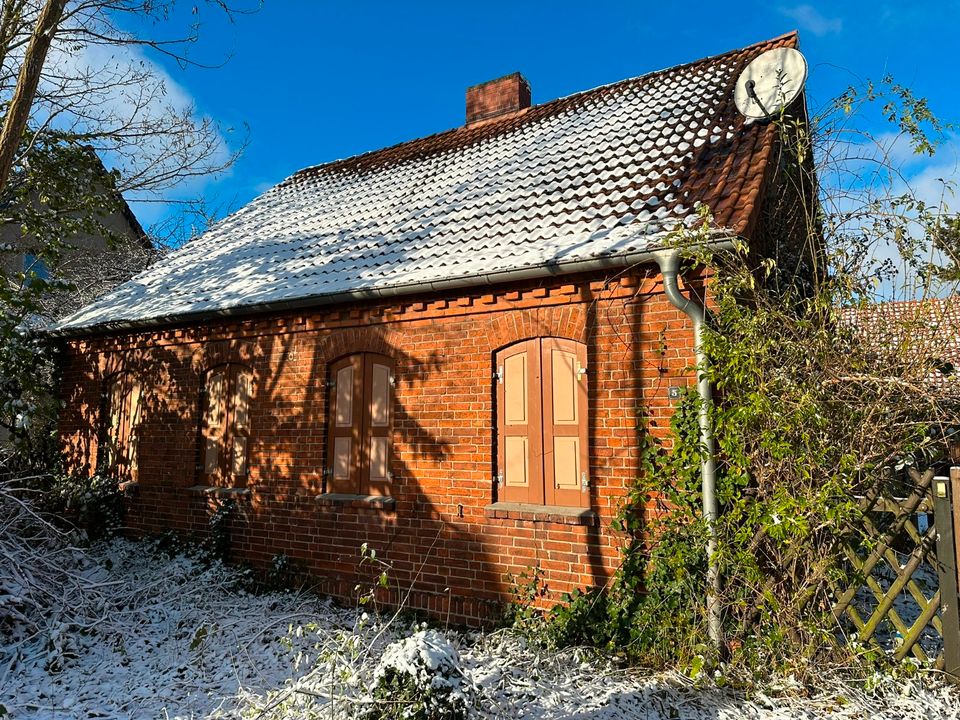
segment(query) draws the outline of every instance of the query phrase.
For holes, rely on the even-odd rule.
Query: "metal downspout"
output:
[[[707,590],[706,605],[709,637],[718,648],[721,642],[721,618],[719,602],[720,576],[716,561],[717,539],[716,521],[718,516],[718,506],[716,494],[716,470],[714,437],[709,414],[712,401],[712,389],[706,374],[698,369],[697,388],[700,401],[698,420],[700,440],[703,456],[701,467],[702,501],[702,515],[707,527],[708,534],[706,546],[707,564]],[[695,358],[699,369],[706,368],[708,360],[702,346],[702,336],[706,313],[703,307],[683,294],[678,287],[679,250],[665,250],[653,254],[662,275],[664,291],[669,301],[691,319],[693,329]]]

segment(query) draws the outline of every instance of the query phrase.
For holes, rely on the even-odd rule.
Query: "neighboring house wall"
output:
[[[19,225],[13,224],[0,225],[0,246],[12,248],[0,254],[1,267],[6,273],[22,271],[25,267],[24,260],[26,256],[34,252],[29,239],[22,236]],[[70,238],[67,242],[69,248],[64,251],[63,264],[69,268],[88,258],[94,258],[110,253],[123,252],[123,248],[116,248],[102,235],[80,234]],[[104,228],[118,237],[134,241],[147,248],[151,247],[143,229],[128,207],[124,207],[119,211],[99,219]]]
[[[130,372],[142,383],[143,396],[138,425],[137,484],[126,522],[139,533],[207,530],[213,483],[236,489],[219,495],[238,498],[240,513],[231,523],[232,556],[266,570],[275,555],[284,554],[320,580],[320,589],[346,599],[358,582],[379,573],[379,567],[359,567],[361,543],[367,543],[391,567],[391,586],[403,592],[413,583],[410,605],[459,620],[489,619],[493,604],[509,600],[510,576],[541,568],[553,601],[564,591],[607,583],[616,570],[622,537],[609,527],[627,488],[635,480],[644,414],[653,433],[664,432],[672,410],[668,386],[691,384],[692,339],[687,319],[664,298],[654,266],[605,282],[597,277],[573,276],[458,294],[412,297],[391,305],[367,304],[68,341],[64,370],[62,436],[70,465],[94,469],[105,394],[117,372]],[[498,472],[496,352],[518,341],[539,337],[568,339],[585,345],[586,363],[589,487],[582,497],[566,493],[567,508],[490,506],[505,494],[493,480]],[[322,494],[337,483],[322,472],[328,464],[330,364],[347,355],[362,351],[393,362],[390,479],[371,488],[389,499],[349,498]],[[247,477],[204,474],[210,411],[201,391],[208,369],[227,365],[243,368],[253,378],[249,408],[236,410],[247,418]]]
[[[74,289],[52,295],[44,302],[44,311],[56,319],[71,313],[122,283],[156,259],[156,252],[141,226],[129,209],[101,218],[104,228],[115,236],[112,241],[101,235],[82,234],[69,238],[55,266],[51,268],[36,258],[37,250],[29,239],[21,237],[18,227],[11,225],[0,227],[0,246],[12,248],[0,253],[0,270],[6,277],[15,277],[18,273],[29,270],[41,277],[63,280],[72,284]]]

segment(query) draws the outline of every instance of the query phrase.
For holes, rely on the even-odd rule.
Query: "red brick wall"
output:
[[[140,481],[129,502],[128,522],[138,534],[170,530],[203,532],[207,527],[209,498],[197,492],[199,393],[204,370],[225,361],[240,361],[252,367],[256,387],[251,409],[249,498],[240,501],[240,515],[232,521],[233,557],[265,567],[281,552],[320,581],[321,590],[349,598],[356,584],[379,574],[379,568],[358,565],[364,541],[392,566],[391,581],[401,592],[413,586],[409,604],[467,622],[489,616],[492,605],[509,599],[508,574],[518,575],[539,563],[553,599],[573,588],[607,583],[616,569],[621,538],[608,527],[623,494],[636,474],[638,417],[641,408],[661,430],[672,412],[667,387],[691,383],[692,341],[688,320],[666,301],[653,271],[610,280],[576,277],[491,289],[468,295],[436,295],[384,305],[359,305],[186,326],[158,331],[69,341],[64,368],[62,440],[70,466],[87,472],[96,459],[96,418],[103,378],[122,368],[141,375],[146,393],[140,447]],[[484,508],[495,500],[493,355],[500,347],[536,335],[568,338],[587,344],[590,408],[591,507],[600,517],[592,527],[523,516],[493,517]],[[396,360],[393,510],[323,505],[316,499],[323,489],[327,363],[358,350],[387,354]]]

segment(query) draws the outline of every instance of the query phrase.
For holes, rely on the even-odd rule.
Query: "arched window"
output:
[[[589,504],[588,395],[585,345],[570,340],[554,338],[536,338],[515,343],[499,351],[495,356],[498,500],[545,505],[584,506]]]
[[[208,371],[202,392],[201,453],[201,464],[203,479],[212,484],[244,484],[248,473],[248,460],[250,429],[250,404],[253,394],[252,370],[245,366],[231,363],[215,367]]]
[[[329,375],[327,487],[327,492],[369,495],[390,495],[391,438],[393,421],[393,361],[389,357],[371,353],[360,353],[340,359],[330,365]]]
[[[137,481],[139,468],[139,428],[142,417],[142,386],[139,380],[129,373],[121,372],[110,377],[105,381],[102,404],[100,440],[97,458],[97,468],[99,473],[113,475],[123,480]]]

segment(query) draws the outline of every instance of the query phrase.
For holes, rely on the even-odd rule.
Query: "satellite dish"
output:
[[[795,48],[777,48],[765,52],[752,60],[743,71],[737,81],[734,94],[735,103],[740,112],[749,120],[767,119],[778,114],[795,100],[802,90],[807,76],[807,64],[803,55]]]

